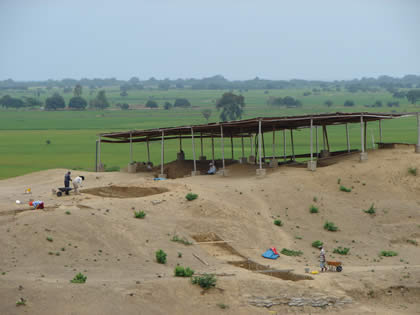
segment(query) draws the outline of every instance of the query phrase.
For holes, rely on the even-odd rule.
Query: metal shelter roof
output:
[[[313,122],[313,126],[319,126],[336,125],[350,123],[360,123],[361,119],[365,122],[405,117],[414,115],[411,113],[371,113],[367,112],[347,113],[336,112],[335,113],[293,116],[267,117],[260,117],[249,119],[223,122],[195,125],[161,128],[142,130],[133,130],[121,132],[107,133],[100,134],[101,142],[114,143],[125,143],[130,142],[130,137],[132,142],[139,142],[159,140],[162,138],[162,131],[165,139],[173,139],[185,136],[191,136],[192,129],[194,133],[200,133],[204,137],[221,137],[221,126],[225,136],[239,137],[248,135],[258,133],[259,121],[261,121],[261,126],[262,132],[267,132],[275,130],[293,129],[306,128],[310,127],[311,119]]]

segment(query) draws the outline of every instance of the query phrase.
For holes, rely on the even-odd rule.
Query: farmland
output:
[[[0,110],[0,179],[12,177],[50,168],[64,168],[92,170],[94,166],[95,154],[95,142],[98,133],[105,132],[207,123],[201,113],[202,109],[212,109],[212,114],[208,122],[218,121],[218,114],[215,108],[216,100],[227,90],[206,90],[172,89],[165,91],[153,89],[130,91],[126,97],[121,97],[119,87],[105,88],[108,99],[112,105],[108,110],[64,111],[18,110]],[[419,109],[408,103],[406,99],[399,100],[400,108],[390,108],[386,106],[387,102],[396,100],[387,91],[350,93],[345,91],[331,92],[323,92],[303,97],[304,89],[297,90],[256,90],[242,91],[246,105],[243,119],[261,116],[277,116],[346,111],[360,111],[389,112],[393,110],[400,112],[413,112]],[[383,122],[383,140],[414,143],[417,139],[415,117]],[[102,144],[102,162],[109,168],[124,167],[129,161],[129,146],[125,144],[110,145]],[[332,150],[345,149],[345,130],[343,126],[328,127]],[[271,97],[283,97],[291,96],[300,100],[304,105],[300,108],[289,108],[267,105],[267,100]],[[295,132],[295,153],[309,152],[309,130]],[[177,98],[188,98],[193,108],[164,110],[162,105],[167,101],[172,103]],[[167,141],[165,145],[165,162],[175,159],[179,141]],[[360,148],[360,126],[355,124],[350,127],[350,141],[352,148]],[[145,144],[134,144],[134,161],[146,161]],[[372,147],[372,137],[379,142],[378,123],[368,125],[368,147]],[[151,157],[154,164],[159,164],[160,154],[160,142],[151,143]],[[14,97],[34,96],[34,90],[23,91],[2,91],[0,96],[8,94]],[[192,158],[191,141],[184,140],[183,146],[187,160]],[[277,133],[277,155],[283,154],[283,135]],[[159,109],[146,109],[143,104],[150,99],[155,100],[159,105]],[[131,109],[127,111],[121,110],[114,105],[118,103],[128,103]],[[235,141],[235,157],[241,156],[240,139]],[[267,155],[271,155],[271,135],[267,135],[266,146]],[[379,108],[367,108],[363,105],[376,103],[379,99],[384,105]],[[43,101],[54,92],[61,92],[57,89],[52,89],[47,93],[41,94],[39,98]],[[205,139],[204,155],[211,156],[209,143]],[[344,107],[343,103],[348,99],[356,102],[354,107]],[[88,100],[94,97],[85,89],[83,96]],[[290,139],[288,135],[287,140],[287,153],[291,154]],[[249,155],[250,141],[246,141],[245,155]],[[216,142],[216,156],[220,156],[220,143]],[[67,102],[72,97],[72,93],[62,94]],[[330,108],[323,104],[327,100],[331,100],[333,104]],[[226,155],[230,158],[230,149]]]

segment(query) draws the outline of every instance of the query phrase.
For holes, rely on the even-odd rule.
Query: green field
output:
[[[106,89],[107,95],[112,104],[126,102],[136,109],[125,111],[120,110],[114,106],[105,111],[68,111],[46,112],[38,110],[0,110],[0,179],[7,178],[49,168],[65,168],[93,170],[95,161],[95,142],[98,133],[126,130],[197,124],[206,123],[200,111],[206,108],[214,110],[210,122],[218,121],[218,115],[214,103],[226,91],[216,90],[170,90],[166,91],[152,90],[129,91],[128,96],[123,98],[119,95],[120,90],[116,87]],[[343,111],[341,112],[358,111],[390,112],[391,108],[385,106],[388,101],[395,101],[387,91],[372,93],[322,92],[318,95],[302,96],[304,90],[251,90],[243,93],[246,104],[243,119],[261,116],[280,116]],[[417,139],[416,119],[411,117],[383,122],[383,141],[389,142],[393,141],[415,143]],[[123,167],[129,162],[129,144],[102,144],[102,161],[108,168],[116,166]],[[303,103],[303,107],[298,109],[289,109],[267,105],[267,101],[270,96],[288,96],[297,97]],[[331,150],[346,149],[345,126],[328,127]],[[308,129],[294,132],[296,153],[309,153],[309,136]],[[191,103],[193,108],[165,110],[161,108],[166,100],[173,103],[174,98],[187,98]],[[165,162],[175,160],[178,149],[178,140],[165,142]],[[350,125],[350,142],[353,148],[360,148],[360,124]],[[146,161],[145,143],[133,144],[135,161]],[[151,146],[151,157],[156,166],[160,162],[160,142],[153,142]],[[367,137],[370,148],[372,135],[379,142],[378,123],[369,123]],[[399,100],[401,108],[392,108],[398,112],[413,112],[419,110],[405,100]],[[33,96],[34,92],[30,90],[23,92],[14,92],[2,91],[1,96],[7,94],[16,97]],[[159,103],[160,109],[143,109],[143,105],[150,97]],[[183,147],[187,159],[192,158],[191,140],[184,140]],[[282,134],[277,133],[277,155],[283,154]],[[271,144],[272,134],[266,134],[266,154],[271,156]],[[385,105],[380,108],[364,108],[364,104],[373,104],[377,100],[381,100]],[[210,140],[204,140],[204,155],[211,156]],[[241,155],[240,139],[235,139],[235,159]],[[353,107],[344,107],[343,102],[349,98],[357,104]],[[225,156],[230,159],[230,141],[226,139]],[[328,109],[323,103],[329,98],[335,104]],[[220,143],[216,141],[216,156],[221,157]],[[247,139],[245,155],[250,154],[250,143]],[[199,139],[196,139],[197,157],[200,153]],[[43,99],[55,92],[53,88],[48,94],[41,94]],[[287,141],[288,154],[291,154],[289,135]],[[82,95],[88,99],[95,97],[86,93]],[[68,100],[73,94],[62,94]]]

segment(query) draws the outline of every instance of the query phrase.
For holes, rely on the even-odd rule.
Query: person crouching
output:
[[[79,187],[82,187],[82,182],[83,182],[85,177],[83,176],[78,176],[72,180],[74,191],[75,194],[79,194]]]

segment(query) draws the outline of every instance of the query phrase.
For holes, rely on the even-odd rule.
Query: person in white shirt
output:
[[[213,175],[215,174],[217,170],[215,165],[212,163],[210,163],[210,167],[207,173],[209,175]]]
[[[84,176],[78,176],[72,180],[73,185],[75,194],[79,194],[79,190],[78,192],[79,187],[82,187],[82,185],[81,185],[84,180]]]

